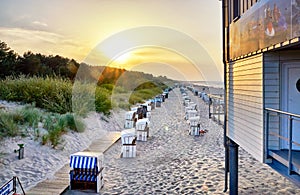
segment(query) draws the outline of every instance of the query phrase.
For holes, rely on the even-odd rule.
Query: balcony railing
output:
[[[23,194],[24,195],[25,195],[25,192],[18,177],[15,176],[7,182],[5,183],[1,186],[0,187],[0,194],[3,195],[10,194],[14,193],[12,194],[17,194],[17,184],[19,184],[19,188],[20,187]]]
[[[209,118],[211,118],[217,122],[218,124],[223,125],[224,123],[224,99],[222,95],[215,95],[209,94]]]
[[[268,159],[270,155],[269,140],[270,136],[273,136],[279,139],[278,147],[279,145],[278,150],[280,150],[280,144],[281,144],[283,140],[288,143],[287,144],[288,148],[287,147],[288,152],[287,157],[284,157],[287,162],[288,174],[291,174],[293,170],[294,172],[295,170],[294,163],[295,159],[293,155],[295,155],[295,152],[293,152],[293,146],[300,146],[300,143],[296,142],[293,138],[293,131],[295,131],[294,126],[295,121],[299,122],[300,120],[300,115],[295,114],[279,110],[269,108],[265,108],[265,142],[264,140],[265,146],[265,159]],[[278,125],[277,127],[278,131],[271,131],[270,124],[271,126],[271,117],[278,117],[277,123]],[[281,130],[282,126],[280,125],[283,120],[281,119],[285,119],[287,122],[287,133],[283,134]],[[295,160],[300,160],[297,154],[297,159]],[[299,168],[297,168],[298,171],[295,171],[299,173]],[[287,163],[282,163],[285,164]]]

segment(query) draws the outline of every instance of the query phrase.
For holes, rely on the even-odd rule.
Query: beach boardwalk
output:
[[[34,187],[29,190],[26,194],[33,195],[42,195],[40,194],[47,195],[57,195],[61,194],[69,188],[70,182],[70,175],[69,177],[70,167],[69,162],[66,162],[66,165],[61,168],[60,170],[55,173],[53,177],[45,180],[39,183]],[[87,151],[94,152],[104,153],[106,151],[116,142],[120,139],[120,132],[109,132],[107,135],[100,138],[96,140],[91,144],[87,150]]]

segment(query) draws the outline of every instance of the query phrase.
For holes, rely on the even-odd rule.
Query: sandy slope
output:
[[[18,137],[5,139],[1,141],[0,154],[0,186],[10,179],[14,176],[18,176],[22,184],[26,191],[41,181],[53,176],[55,172],[68,163],[70,154],[86,149],[95,139],[99,138],[108,131],[120,131],[122,128],[121,122],[124,117],[124,111],[117,111],[112,113],[112,117],[107,118],[100,114],[94,113],[89,114],[87,118],[83,119],[86,125],[86,130],[82,133],[70,132],[62,136],[64,142],[58,146],[58,149],[53,149],[47,145],[43,146],[39,142],[34,140],[34,136],[30,136],[25,138]],[[14,153],[14,150],[19,148],[17,144],[24,143],[25,145],[24,159],[18,160],[18,153]],[[1,105],[5,106],[7,110],[12,110],[22,106],[17,104],[1,101]],[[106,118],[107,122],[100,119],[102,118]],[[122,120],[116,120],[116,118],[120,118]]]

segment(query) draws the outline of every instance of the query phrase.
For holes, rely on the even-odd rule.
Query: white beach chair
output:
[[[132,129],[128,129],[121,131],[121,137],[122,145],[127,144],[135,144],[136,136],[136,132],[135,128],[130,128]]]
[[[149,110],[146,115],[146,118],[150,119],[149,120],[150,122],[151,118],[151,112]]]
[[[194,117],[197,116],[197,111],[195,110],[188,110],[186,113],[185,118],[187,121],[190,117]]]
[[[133,128],[135,124],[134,125],[136,113],[135,111],[129,111],[125,113],[125,121],[124,128],[127,129]]]
[[[150,120],[147,118],[143,118],[145,119],[139,119],[136,123],[137,140],[140,141],[147,141],[148,136],[149,138],[149,134]]]
[[[196,136],[200,135],[200,116],[193,116],[195,117],[190,117],[188,121],[190,129],[189,127],[189,134],[192,135]]]
[[[139,107],[133,107],[132,106],[131,111],[135,111],[136,112],[138,108]]]
[[[121,150],[121,157],[125,158],[129,158],[136,157],[136,132],[135,128],[130,128],[132,129],[127,129],[122,131],[121,134],[122,147]]]
[[[130,120],[134,119],[135,111],[129,111],[125,113],[125,118],[126,120]]]
[[[198,126],[196,125],[200,124],[200,116],[193,116],[195,117],[190,117],[188,120],[189,127],[190,126]]]

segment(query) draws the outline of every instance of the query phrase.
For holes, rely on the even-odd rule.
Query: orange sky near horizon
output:
[[[221,5],[220,1],[192,0],[165,0],[159,1],[131,0],[75,0],[71,1],[63,0],[26,0],[22,1],[12,0],[2,0],[0,8],[0,40],[5,42],[20,55],[29,50],[35,53],[41,53],[47,55],[59,55],[77,60],[79,62],[84,62],[101,65],[110,65],[117,67],[148,72],[157,76],[161,75],[180,80],[222,80],[223,74],[221,43]],[[98,50],[99,54],[94,54],[102,57],[96,61],[91,61],[91,57],[100,45],[102,50]],[[127,32],[131,29],[137,29],[129,38]],[[143,27],[148,27],[148,31],[144,31]],[[190,48],[192,44],[196,45]]]

